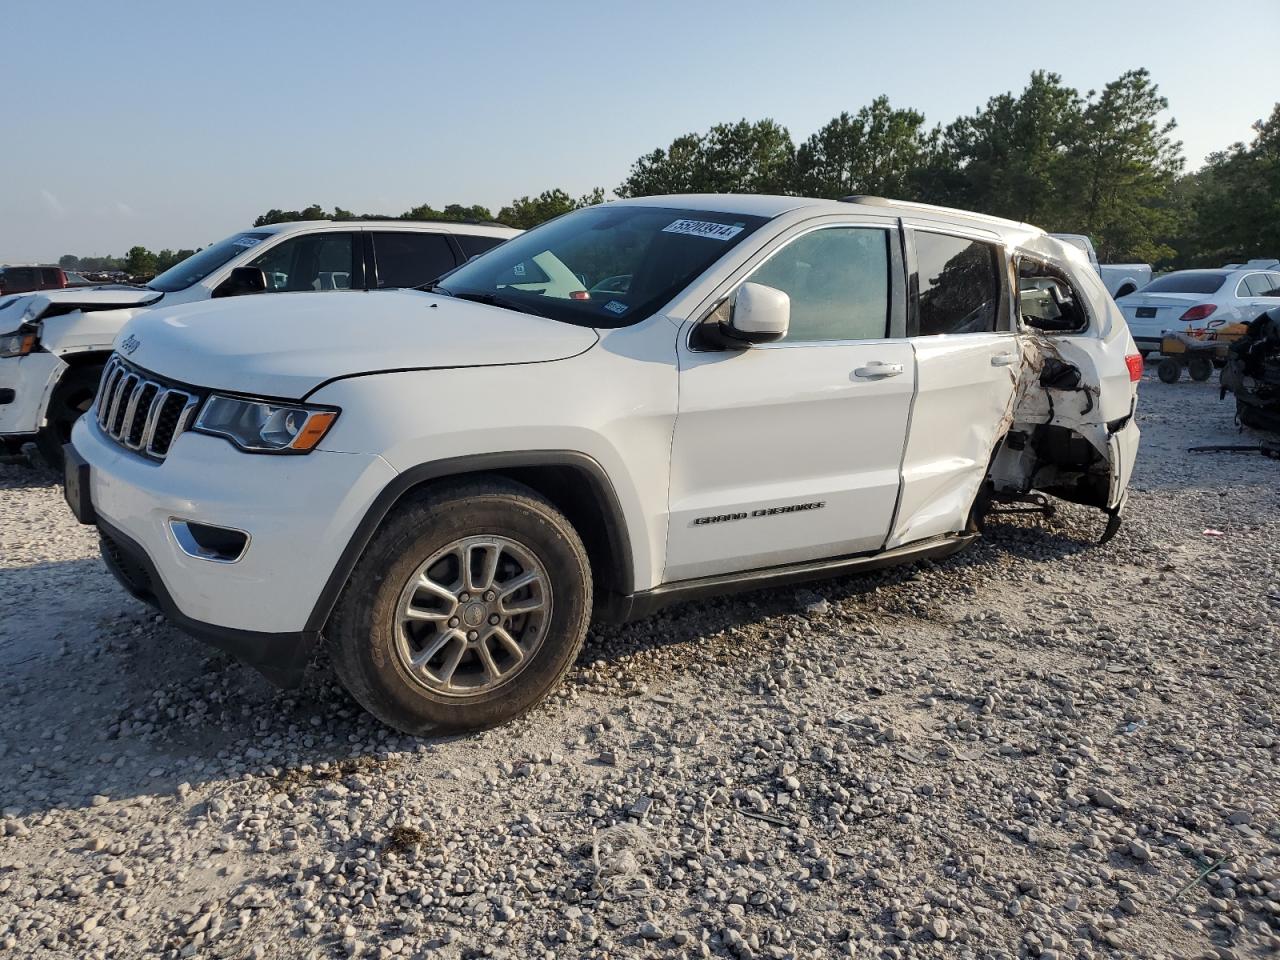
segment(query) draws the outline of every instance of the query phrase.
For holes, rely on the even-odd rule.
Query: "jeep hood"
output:
[[[324,383],[349,376],[401,370],[540,363],[568,358],[586,351],[599,340],[594,330],[515,311],[412,290],[364,292],[282,293],[213,300],[138,314],[120,331],[114,347],[128,360],[160,376],[188,384],[262,396],[300,399]]]

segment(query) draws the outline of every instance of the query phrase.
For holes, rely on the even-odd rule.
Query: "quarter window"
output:
[[[995,245],[954,236],[916,231],[914,237],[918,290],[917,311],[919,336],[990,332],[996,329],[1000,298],[999,255]]]
[[[883,229],[834,227],[811,231],[780,249],[751,276],[749,280],[787,292],[791,302],[790,321],[786,342],[876,339],[886,337],[890,302],[889,232]]]
[[[415,287],[436,279],[456,265],[452,249],[445,235],[421,232],[379,232],[373,234],[374,252],[377,266],[378,288]]]
[[[1242,285],[1248,289],[1237,292],[1237,296],[1248,297],[1262,297],[1269,296],[1274,284],[1270,282],[1265,274],[1254,274],[1246,277]]]
[[[353,234],[342,232],[323,232],[289,239],[274,247],[252,261],[249,265],[263,270],[266,280],[266,292],[328,291],[350,289],[353,272]]]
[[[1025,257],[1018,260],[1018,301],[1019,315],[1024,325],[1036,329],[1059,332],[1084,330],[1088,325],[1088,317],[1080,297],[1063,271],[1047,263]]]

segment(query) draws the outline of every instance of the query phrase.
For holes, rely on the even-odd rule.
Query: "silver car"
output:
[[[1144,357],[1150,352],[1159,350],[1163,333],[1169,331],[1186,333],[1215,329],[1252,320],[1262,313],[1280,306],[1280,268],[1235,267],[1177,271],[1155,279],[1140,291],[1117,299],[1132,336]]]

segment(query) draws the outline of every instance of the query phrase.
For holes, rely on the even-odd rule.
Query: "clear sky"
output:
[[[1280,99],[1280,60],[1274,40],[1280,0],[1249,0],[1208,9],[1202,0],[1130,3],[857,2],[853,0],[580,0],[414,2],[410,0],[172,3],[5,0],[0,80],[4,106],[0,153],[0,262],[54,261],[61,254],[119,254],[137,242],[153,249],[204,245],[247,225],[265,209],[322,206],[396,214],[416,204],[482,203],[496,210],[513,197],[559,186],[575,194],[619,184],[637,155],[720,121],[773,117],[799,142],[843,109],[853,111],[881,93],[944,124],[1004,91],[1021,89],[1034,68],[1054,71],[1083,92],[1145,65],[1168,100],[1191,168],[1216,149],[1251,136],[1250,125]]]

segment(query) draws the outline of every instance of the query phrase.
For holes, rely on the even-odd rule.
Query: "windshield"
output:
[[[160,274],[147,284],[150,289],[165,292],[173,292],[185,289],[203,279],[233,258],[273,235],[269,231],[237,234],[212,245],[196,253]]]
[[[1184,271],[1170,274],[1156,279],[1142,289],[1140,293],[1183,293],[1206,294],[1213,293],[1219,290],[1225,281],[1226,275],[1222,273],[1202,271]]]
[[[653,313],[768,218],[660,207],[603,205],[576,211],[512,239],[449,273],[434,288],[458,296],[585,326],[614,327],[629,325]]]

